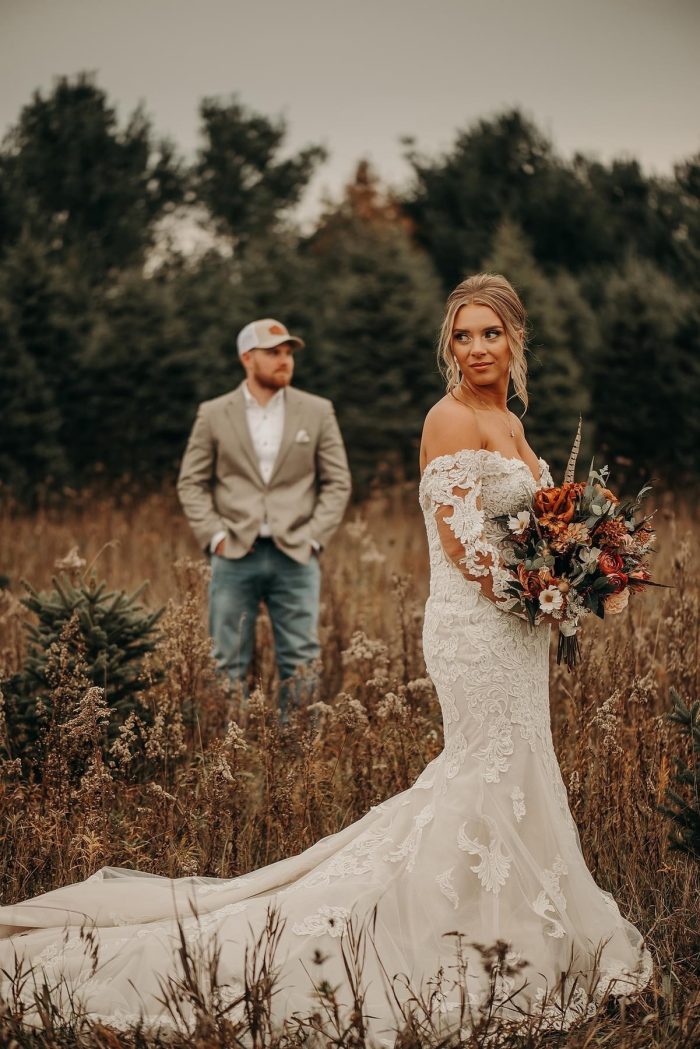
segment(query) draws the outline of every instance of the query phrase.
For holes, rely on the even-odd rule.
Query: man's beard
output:
[[[276,390],[283,388],[291,383],[292,374],[286,371],[281,373],[275,373],[271,376],[264,376],[256,375],[255,377],[260,386],[267,389]]]

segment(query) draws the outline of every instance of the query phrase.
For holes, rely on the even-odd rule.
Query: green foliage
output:
[[[83,349],[79,379],[80,426],[90,437],[75,449],[74,460],[78,473],[85,478],[96,463],[109,478],[125,474],[144,483],[153,483],[176,470],[180,450],[187,436],[193,395],[199,370],[198,345],[192,341],[178,311],[173,285],[155,279],[145,280],[140,273],[126,272],[106,289],[102,308]]]
[[[80,284],[73,269],[52,260],[46,245],[23,234],[0,263],[0,356],[6,362],[7,372],[3,367],[3,390],[0,396],[5,402],[7,414],[20,426],[17,431],[8,427],[4,439],[7,443],[7,477],[20,486],[52,481],[62,482],[70,479],[75,450],[85,442],[78,407],[81,342],[91,324],[88,290]],[[45,467],[45,473],[35,472],[42,463]]]
[[[596,446],[606,454],[626,457],[641,474],[657,467],[667,481],[681,481],[697,474],[700,425],[696,409],[700,396],[700,339],[698,333],[699,303],[648,260],[630,259],[620,272],[613,274],[604,284],[600,309],[601,342],[592,362],[591,383],[597,423]]]
[[[700,702],[696,701],[691,707],[686,706],[676,689],[672,687],[670,691],[673,707],[667,718],[687,740],[689,751],[689,761],[687,765],[679,758],[675,759],[675,780],[678,790],[668,789],[665,795],[669,804],[659,809],[674,821],[675,825],[670,837],[672,847],[700,859]]]
[[[37,703],[50,710],[53,681],[51,669],[55,662],[52,654],[63,637],[64,653],[62,659],[64,668],[80,664],[80,677],[103,690],[107,705],[117,713],[117,721],[122,722],[128,713],[137,708],[137,695],[153,678],[153,670],[146,671],[144,658],[155,649],[158,638],[157,625],[164,610],[149,611],[138,601],[146,584],[129,596],[123,591],[110,591],[104,581],[98,583],[94,574],[75,577],[64,573],[53,579],[52,589],[40,592],[25,581],[26,596],[21,601],[35,615],[35,621],[29,624],[27,652],[21,673],[2,685],[8,700],[8,717],[14,738],[28,740],[34,739],[37,729]],[[73,618],[76,624],[68,639],[64,633]]]
[[[200,109],[204,145],[200,150],[194,173],[195,190],[198,197],[221,222],[224,230],[241,243],[274,227],[281,214],[297,203],[316,167],[325,157],[325,151],[317,146],[307,147],[291,158],[278,159],[287,131],[284,119],[273,120],[249,110],[234,99],[227,103],[211,98],[203,100]]]
[[[0,300],[0,420],[0,476],[5,484],[21,495],[30,494],[37,481],[45,479],[59,479],[66,474],[66,464],[62,446],[59,438],[61,418],[50,382],[17,332],[8,302]]]
[[[318,265],[318,295],[314,303],[321,319],[318,334],[322,351],[319,376],[325,394],[333,399],[356,481],[362,486],[384,463],[410,475],[416,472],[421,429],[425,413],[442,392],[435,361],[436,336],[440,321],[441,297],[439,285],[428,258],[413,245],[406,229],[377,215],[360,214],[351,194],[351,204],[327,215],[313,242]]]
[[[589,405],[587,384],[585,380],[586,362],[594,350],[596,333],[595,323],[572,278],[564,274],[548,278],[540,270],[521,231],[510,222],[501,224],[494,240],[492,255],[485,264],[486,269],[504,273],[517,289],[527,306],[530,324],[528,392],[531,404],[527,417],[528,440],[550,466],[555,477],[563,471],[580,413],[585,417]],[[589,427],[583,422],[583,455],[587,456],[590,450],[587,441]]]
[[[407,156],[416,176],[405,209],[416,225],[417,237],[432,257],[447,289],[468,274],[478,270],[489,252],[494,231],[505,218],[516,222],[532,242],[538,262],[579,268],[583,258],[595,257],[588,194],[573,172],[558,160],[547,138],[516,109],[489,120],[480,120],[475,126],[459,134],[451,152],[434,160],[423,157],[410,144]]]
[[[0,162],[0,208],[6,231],[15,240],[23,230],[40,239],[59,257],[78,256],[93,279],[102,277],[110,268],[134,263],[150,243],[154,224],[166,205],[181,198],[182,179],[169,144],[155,143],[149,122],[141,111],[134,112],[124,129],[118,128],[115,110],[90,76],[82,73],[73,79],[61,76],[48,96],[37,91],[4,141]]]
[[[383,193],[365,161],[342,198],[304,235],[288,219],[324,154],[316,145],[286,153],[286,123],[251,111],[237,100],[206,99],[201,106],[202,147],[189,169],[157,137],[141,111],[121,125],[104,91],[83,74],[57,80],[52,92],[35,94],[0,147],[0,411],[0,479],[21,495],[127,476],[146,485],[172,480],[198,401],[219,395],[241,380],[235,333],[255,316],[278,316],[305,338],[308,347],[297,357],[295,383],[334,401],[360,488],[381,462],[414,472],[422,416],[441,393],[434,350],[444,291],[467,274],[488,267],[504,272],[522,293],[531,318],[529,439],[557,472],[563,465],[580,412],[584,415],[584,458],[595,452],[618,459],[616,477],[657,469],[669,483],[688,485],[699,477],[700,299],[700,154],[678,164],[671,178],[649,177],[633,159],[605,164],[580,156],[565,162],[538,128],[516,110],[474,123],[443,157],[426,158],[409,146],[415,179],[405,198]],[[181,199],[205,214],[220,237],[203,257],[176,253],[159,222]]]
[[[476,124],[458,135],[451,151],[435,159],[423,157],[409,140],[407,157],[414,170],[414,181],[405,201],[406,213],[415,221],[417,238],[433,259],[447,289],[482,265],[495,230],[506,218],[518,224],[531,244],[535,259],[550,274],[562,268],[576,274],[621,264],[630,252],[656,259],[659,265],[691,280],[696,275],[699,249],[697,158],[677,167],[674,179],[645,176],[636,160],[614,160],[609,166],[577,154],[569,163],[557,155],[550,141],[517,108]]]

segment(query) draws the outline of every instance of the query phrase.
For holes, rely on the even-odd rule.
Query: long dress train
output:
[[[246,946],[262,934],[271,905],[283,919],[276,956],[280,976],[272,1007],[277,1020],[317,1008],[311,979],[326,979],[348,1005],[351,998],[340,950],[349,923],[373,917],[373,945],[366,953],[362,974],[371,1033],[387,1045],[396,1019],[385,979],[401,973],[416,988],[454,964],[455,931],[461,934],[467,960],[466,991],[474,1007],[485,997],[489,984],[476,945],[507,941],[510,975],[502,974],[494,993],[504,1001],[503,1015],[512,1017],[518,1009],[540,1011],[545,1021],[562,1029],[589,1013],[605,991],[627,995],[648,983],[652,963],[638,931],[622,917],[612,896],[598,888],[584,861],[552,743],[548,696],[549,627],[533,628],[487,599],[447,556],[439,531],[447,525],[475,576],[491,570],[498,594],[496,558],[484,569],[502,532],[495,516],[527,508],[538,485],[552,483],[543,459],[538,483],[525,462],[482,449],[441,457],[428,464],[419,487],[430,551],[431,585],[424,622],[424,656],[442,706],[445,746],[409,789],[372,808],[362,819],[299,854],[232,880],[185,878],[173,880],[107,867],[86,880],[0,910],[0,971],[30,964],[37,982],[70,989],[90,1017],[120,1026],[142,1019],[153,1025],[173,1023],[161,1001],[163,980],[179,975],[180,930],[194,952],[219,945],[218,978],[233,999],[243,983]],[[447,981],[434,1000],[447,1026],[459,1009],[459,989]],[[564,972],[568,974],[564,999],[550,1000]],[[317,962],[319,949],[327,959],[320,970]],[[395,991],[401,998],[404,982],[396,981]]]

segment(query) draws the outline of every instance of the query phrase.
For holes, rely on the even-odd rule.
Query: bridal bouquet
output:
[[[601,618],[621,611],[627,606],[630,594],[655,584],[651,581],[647,560],[655,535],[648,516],[638,516],[642,501],[651,489],[646,484],[632,501],[623,502],[607,487],[609,472],[607,465],[596,470],[592,462],[586,483],[572,481],[580,437],[580,426],[563,483],[559,486],[539,489],[535,494],[531,508],[513,516],[504,515],[509,535],[504,547],[504,559],[513,576],[504,589],[515,601],[512,610],[525,613],[533,626],[541,613],[548,613],[559,622],[557,663],[564,661],[571,670],[579,659],[578,628],[582,616],[592,612]]]

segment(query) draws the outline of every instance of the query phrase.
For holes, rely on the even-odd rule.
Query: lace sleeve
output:
[[[431,472],[423,488],[423,499],[428,500],[434,515],[441,544],[446,555],[468,580],[478,583],[486,597],[507,612],[518,602],[504,590],[512,577],[502,561],[497,547],[484,536],[485,515],[481,505],[481,474],[478,457],[467,449],[455,456],[446,456],[428,465]]]

